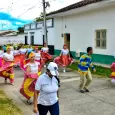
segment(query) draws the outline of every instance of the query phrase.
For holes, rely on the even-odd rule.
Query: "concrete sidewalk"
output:
[[[75,72],[70,72],[70,71],[66,73],[60,73],[61,84],[60,93],[60,115],[115,115],[115,86],[112,86],[112,85],[108,79],[100,79],[94,78],[92,84],[90,88],[90,93],[81,94],[78,89],[79,83],[79,75]],[[0,78],[0,88],[1,88],[6,92],[8,96],[14,100],[15,104],[19,106],[19,107],[23,112],[24,114],[22,115],[36,115],[32,113],[33,105],[30,105],[32,106],[26,104],[26,100],[19,92],[19,90],[23,80],[23,72],[20,70],[16,70],[15,86],[12,86],[8,84],[7,84],[2,83],[4,82],[3,78]]]

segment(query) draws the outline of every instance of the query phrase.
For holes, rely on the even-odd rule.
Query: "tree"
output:
[[[41,11],[40,17],[35,18],[34,20],[37,22],[43,21],[44,20],[44,16],[42,12]],[[46,18],[46,20],[52,19],[50,18]]]
[[[39,22],[44,20],[42,11],[40,15],[40,16],[36,18],[35,19],[36,22]]]
[[[19,26],[18,31],[19,34],[24,33],[24,27],[20,27]]]

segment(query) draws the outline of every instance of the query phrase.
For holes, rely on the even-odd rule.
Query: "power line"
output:
[[[38,1],[40,2],[36,4],[25,11],[21,14],[17,16],[17,18],[21,16],[27,12],[31,10],[35,7],[40,3],[42,2]],[[7,24],[2,23],[2,25],[1,23],[2,27],[7,26]],[[16,4],[19,0],[15,2]],[[38,7],[41,8],[41,5]],[[12,8],[12,7],[13,6],[9,7]],[[11,11],[11,10],[12,9],[8,10]]]
[[[21,0],[18,0],[15,2],[12,1],[12,5],[11,6],[8,6],[8,9],[10,9],[10,10],[7,11],[7,12],[10,12],[12,8],[12,5],[13,5],[21,1]],[[10,8],[11,8],[11,9]]]
[[[28,9],[24,12],[18,16],[16,17],[20,17],[21,16],[30,10],[37,6],[39,3],[36,4]]]

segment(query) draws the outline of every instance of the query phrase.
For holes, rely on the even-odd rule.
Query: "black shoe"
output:
[[[85,89],[85,92],[91,92],[87,89]]]
[[[80,90],[81,93],[85,93],[84,90]]]

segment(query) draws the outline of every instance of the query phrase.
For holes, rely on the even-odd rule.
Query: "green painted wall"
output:
[[[96,54],[92,54],[92,61],[97,63],[106,64],[111,64],[114,60],[115,62],[114,56],[108,55]],[[85,53],[81,52],[81,55]]]
[[[59,56],[61,52],[61,50],[55,49],[54,51],[54,55]]]
[[[92,54],[92,61],[98,63],[104,64],[108,64],[108,65],[112,63],[114,61],[115,61],[114,57],[110,55],[94,54]],[[62,50],[59,50],[55,49],[55,55],[59,56],[61,51]],[[78,58],[76,58],[75,53],[76,55],[75,51],[71,51],[72,56],[76,59],[80,59]],[[83,55],[84,53],[85,52],[81,52],[80,55]]]

